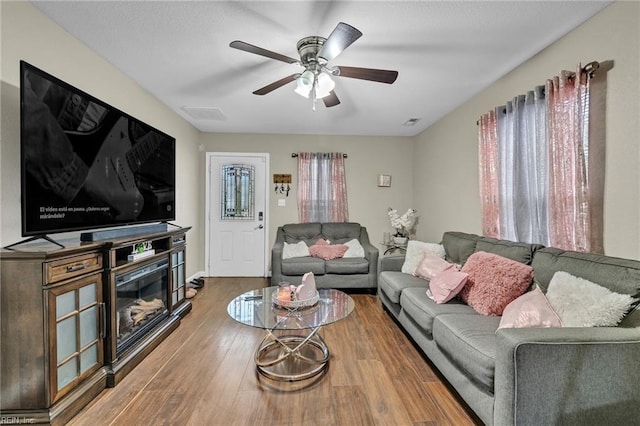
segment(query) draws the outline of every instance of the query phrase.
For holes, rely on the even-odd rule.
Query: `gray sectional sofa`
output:
[[[276,285],[283,280],[296,285],[300,283],[303,275],[308,272],[314,272],[316,284],[318,288],[341,288],[368,289],[374,292],[377,287],[379,250],[370,243],[366,228],[357,223],[352,222],[342,223],[315,223],[287,224],[278,228],[274,245],[272,249],[271,265],[272,269],[271,284]],[[309,256],[283,259],[284,242],[291,244],[303,241],[309,246],[313,245],[320,238],[330,240],[332,244],[344,243],[353,239],[357,239],[364,250],[364,257],[339,258],[330,260]]]
[[[443,304],[437,304],[425,295],[429,281],[401,272],[404,256],[390,256],[381,258],[378,295],[384,307],[399,323],[479,418],[487,425],[623,425],[640,424],[640,309],[633,309],[617,327],[563,328],[498,328],[500,317],[480,315],[457,298]],[[600,255],[573,252],[527,244],[498,240],[460,232],[446,232],[442,239],[447,261],[463,264],[470,255],[478,251],[493,253],[531,265],[534,271],[534,281],[545,293],[554,272],[564,271],[606,287],[613,291],[638,297],[640,293],[640,262]]]

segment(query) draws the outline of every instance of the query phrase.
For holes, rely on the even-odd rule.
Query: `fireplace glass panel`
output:
[[[164,318],[168,315],[167,305],[168,289],[168,260],[164,259],[141,267],[132,271],[116,276],[116,327],[117,335],[116,354],[118,355],[124,350],[142,337]]]

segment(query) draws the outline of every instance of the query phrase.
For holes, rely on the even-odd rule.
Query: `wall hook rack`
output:
[[[275,194],[283,194],[288,197],[291,186],[291,174],[273,174],[273,181],[275,185]]]

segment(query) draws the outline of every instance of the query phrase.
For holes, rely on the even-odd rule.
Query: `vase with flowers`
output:
[[[416,222],[416,210],[411,208],[408,209],[404,214],[400,215],[396,209],[388,208],[388,214],[391,225],[396,231],[393,237],[394,243],[398,245],[406,245],[408,240],[409,235]]]

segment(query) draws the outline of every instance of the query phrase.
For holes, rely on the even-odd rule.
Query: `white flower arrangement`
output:
[[[400,237],[407,237],[414,225],[416,220],[416,210],[411,208],[409,209],[403,214],[400,217],[396,209],[388,208],[388,215],[390,219],[391,226],[396,230],[395,236]]]

